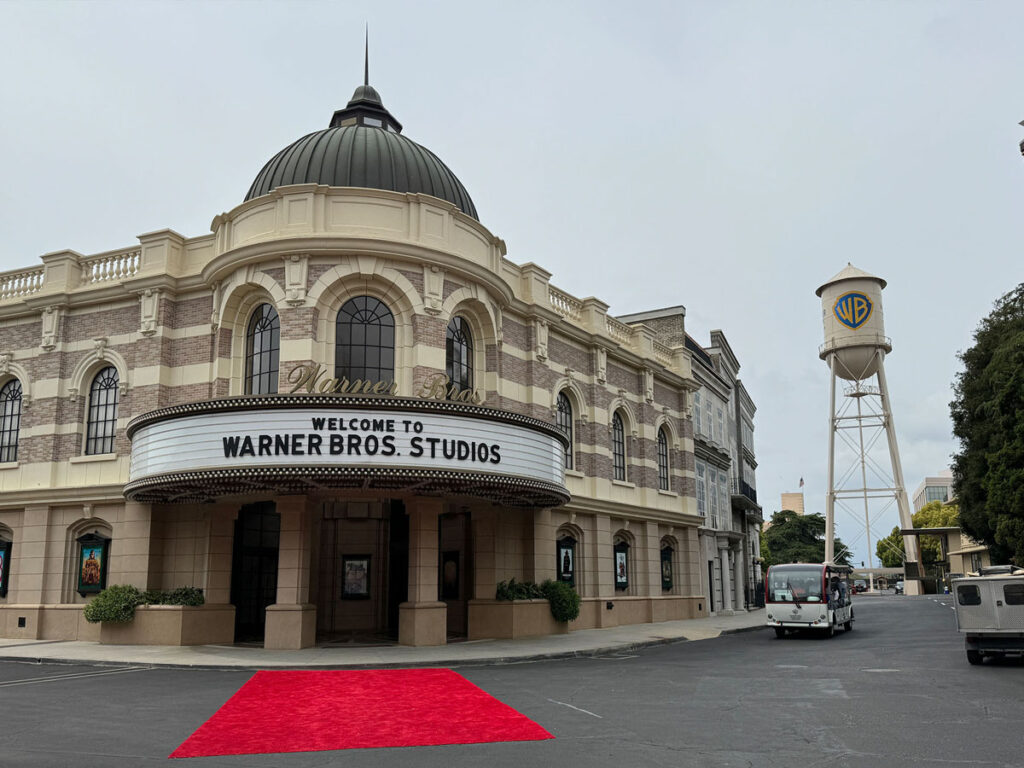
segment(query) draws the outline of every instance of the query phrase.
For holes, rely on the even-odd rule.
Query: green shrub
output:
[[[202,606],[205,601],[202,590],[194,587],[181,587],[171,590],[148,590],[142,592],[132,585],[113,585],[99,593],[94,600],[85,607],[84,612],[86,620],[94,623],[106,621],[111,622],[127,622],[133,620],[135,608],[140,605],[159,605]]]
[[[129,585],[114,585],[100,592],[84,609],[84,615],[87,621],[92,623],[105,622],[128,622],[134,618],[135,607],[142,603],[142,594],[136,587]]]
[[[500,582],[497,587],[496,594],[496,600],[512,600],[543,599],[544,595],[540,587],[531,581],[521,582],[517,582],[514,578],[507,581]]]
[[[574,588],[570,584],[560,581],[546,580],[541,587],[544,597],[548,600],[551,612],[556,621],[567,622],[576,619],[580,613],[581,598]]]
[[[202,606],[205,602],[205,598],[201,589],[193,587],[180,587],[175,589],[167,591],[161,593],[161,600],[153,604],[188,606]]]

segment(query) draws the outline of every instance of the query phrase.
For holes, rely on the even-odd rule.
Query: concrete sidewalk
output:
[[[259,647],[224,645],[188,646],[132,646],[102,645],[96,642],[0,639],[0,660],[42,663],[69,663],[126,666],[266,669],[271,668],[372,668],[493,664],[627,652],[641,647],[690,640],[705,640],[725,634],[759,629],[765,627],[765,611],[760,609],[735,615],[574,631],[568,634],[507,640],[464,641],[443,646],[417,647],[394,645],[369,645],[337,646],[286,651],[267,650]]]

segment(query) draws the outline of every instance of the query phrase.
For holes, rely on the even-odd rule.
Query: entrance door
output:
[[[242,507],[235,525],[231,588],[231,601],[236,608],[235,641],[264,639],[266,607],[274,603],[276,599],[280,529],[280,521],[274,502],[262,502]]]
[[[715,589],[715,566],[714,561],[708,561],[708,590],[709,614],[715,612],[715,603],[714,599]]]
[[[388,636],[397,639],[399,634],[399,605],[408,600],[408,591],[409,577],[408,573],[409,553],[409,520],[404,503],[400,500],[391,501],[389,528],[387,614],[388,626]]]
[[[451,637],[465,637],[468,633],[468,596],[470,596],[472,567],[470,539],[470,526],[471,520],[469,511],[441,514],[439,521],[439,597],[447,606],[447,634]]]

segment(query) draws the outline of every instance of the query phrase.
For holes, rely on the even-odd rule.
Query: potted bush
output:
[[[181,587],[171,590],[148,590],[144,592],[131,585],[112,585],[101,592],[84,608],[84,616],[87,621],[101,624],[100,642],[105,644],[184,645],[230,642],[234,640],[234,607],[229,605],[206,606],[202,590],[194,587]]]

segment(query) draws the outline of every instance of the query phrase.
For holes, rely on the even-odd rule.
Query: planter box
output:
[[[233,643],[234,636],[235,606],[216,603],[200,606],[140,606],[136,608],[134,620],[125,623],[101,622],[100,644],[133,645],[166,645],[170,646],[199,645],[218,643]]]
[[[558,622],[552,617],[548,601],[543,599],[531,600],[500,601],[496,600],[470,600],[469,605],[469,639],[503,639],[568,633],[569,629],[568,623]]]

